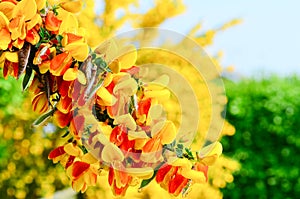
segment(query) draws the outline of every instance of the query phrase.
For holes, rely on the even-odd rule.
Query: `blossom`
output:
[[[117,196],[124,196],[127,190],[132,179],[132,176],[131,176],[127,173],[121,170],[114,169],[111,167],[109,168],[108,181],[110,186],[111,186],[113,194]]]
[[[82,161],[75,161],[71,166],[67,168],[67,172],[70,177],[72,181],[72,186],[75,191],[80,192],[78,191],[85,192],[89,185],[90,186],[95,186],[97,181],[98,171],[97,173],[97,168],[93,165],[89,163]]]
[[[3,75],[6,79],[8,75],[11,75],[17,78],[18,76],[19,69],[18,62],[18,54],[15,52],[10,52],[6,51],[5,53],[4,51],[0,57],[0,67],[3,68]]]
[[[142,149],[143,153],[142,154],[141,159],[146,162],[155,162],[161,159],[161,153],[163,146],[163,145],[172,143],[176,136],[176,132],[177,132],[175,125],[170,121],[163,121],[156,123],[151,129],[151,137],[145,144]]]
[[[9,21],[6,15],[1,11],[0,12],[0,50],[6,50],[11,41],[11,38],[10,33],[8,27]],[[1,2],[0,4],[1,6]]]
[[[58,163],[59,162],[66,168],[67,168],[72,164],[73,164],[75,157],[82,156],[83,154],[81,150],[77,145],[72,143],[68,143],[68,144],[60,146],[54,149],[49,153],[48,158],[49,159],[51,159],[54,163]]]
[[[62,76],[69,67],[71,66],[72,62],[72,57],[70,53],[68,52],[64,52],[62,53],[57,55],[51,60],[50,65],[50,71],[53,75],[58,76]]]
[[[58,31],[62,22],[62,20],[61,20],[55,15],[53,11],[49,10],[47,14],[45,20],[45,26],[47,30],[54,32]]]
[[[167,190],[171,194],[175,196],[178,196],[188,184],[188,183],[191,179],[193,182],[202,183],[206,181],[207,171],[208,170],[196,170],[192,169],[192,165],[190,161],[186,159],[179,159],[174,162],[175,163],[167,164],[163,165],[158,171],[156,176],[156,180],[158,184],[159,183],[161,187]]]
[[[35,0],[23,0],[19,2],[13,8],[11,16],[11,19],[8,25],[8,30],[10,31],[11,35],[11,40],[16,42],[12,44],[16,47],[20,49],[23,45],[23,41],[25,40],[34,45],[40,40],[39,36],[37,32],[38,30],[36,26],[41,24],[42,22],[41,16],[37,13],[37,5]]]

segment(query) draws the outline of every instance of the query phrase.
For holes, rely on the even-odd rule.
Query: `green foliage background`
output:
[[[236,173],[234,181],[222,190],[224,197],[234,199],[247,198],[268,199],[266,198],[279,199],[298,198],[300,194],[300,168],[299,170],[300,160],[299,155],[300,147],[300,79],[297,77],[280,78],[276,77],[269,77],[269,78],[258,80],[253,79],[243,80],[237,83],[229,81],[225,81],[227,95],[229,100],[227,112],[227,120],[236,127],[236,134],[231,137],[224,137],[222,140],[225,155],[232,157],[240,162],[242,166],[239,172]]]

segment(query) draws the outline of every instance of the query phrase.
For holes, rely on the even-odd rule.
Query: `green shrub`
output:
[[[270,198],[274,199],[291,198],[298,198],[300,194],[300,160],[299,156],[300,150],[300,79],[296,77],[281,78],[275,77],[270,77],[262,80],[243,80],[237,83],[227,81],[225,82],[228,99],[227,116],[228,121],[235,126],[236,130],[235,136],[222,138],[222,143],[224,147],[224,154],[237,160],[242,164],[242,168],[235,175],[235,181],[222,190],[224,198],[252,198],[261,199]]]

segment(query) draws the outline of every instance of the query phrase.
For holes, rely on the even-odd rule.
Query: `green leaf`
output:
[[[185,148],[185,152],[186,152],[185,156],[189,159],[194,159],[193,155],[191,150],[187,148]]]
[[[55,110],[56,109],[53,109],[49,111],[42,115],[37,119],[33,122],[32,126],[35,127],[40,126],[42,124],[48,119],[52,116]]]
[[[58,46],[62,46],[62,42],[61,44],[63,37],[62,35],[56,35],[56,38],[58,42]]]
[[[30,67],[26,67],[26,72],[22,82],[22,87],[24,92],[26,90],[29,84],[32,74],[32,68]]]
[[[139,189],[141,189],[149,184],[156,176],[159,169],[165,162],[163,162],[159,164],[154,170],[153,176],[151,178],[147,179],[145,179],[142,181],[140,186]]]

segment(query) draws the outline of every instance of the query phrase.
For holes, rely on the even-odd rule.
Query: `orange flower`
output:
[[[53,160],[54,163],[56,163],[60,161],[62,165],[66,168],[68,168],[73,162],[75,158],[75,156],[72,156],[66,153],[65,149],[64,151],[64,146],[59,146],[51,151],[48,156],[48,159]]]
[[[50,68],[50,72],[55,76],[60,76],[64,74],[67,69],[71,66],[73,60],[71,54],[68,52],[63,52],[63,53],[56,55],[51,61]]]
[[[62,20],[61,20],[55,15],[53,11],[49,11],[46,16],[45,21],[45,26],[47,30],[54,32],[58,31],[62,22]]]
[[[163,165],[158,171],[156,177],[156,182],[160,184],[161,187],[165,189],[171,194],[175,196],[178,196],[188,184],[189,180],[191,182],[196,182],[201,183],[205,182],[205,179],[207,182],[207,171],[208,167],[202,165],[197,163],[196,164],[192,170],[192,165],[189,160],[185,159],[179,159],[172,163],[172,165],[168,164]]]
[[[111,186],[113,194],[117,196],[124,196],[127,190],[132,179],[132,178],[129,174],[125,172],[120,170],[116,170],[111,167],[109,168],[108,181],[110,186]]]
[[[19,41],[13,43],[14,46],[20,49],[21,49],[23,45],[23,41],[26,39],[29,42],[34,45],[35,44],[39,41],[39,36],[34,28],[37,24],[41,24],[42,20],[39,14],[37,14],[37,5],[35,0],[22,0],[16,4],[17,5],[11,8],[11,12],[7,13],[11,18],[11,19],[8,25],[8,29],[11,33],[11,39],[13,40],[17,40]],[[29,33],[28,38],[27,37],[27,33],[28,35]]]
[[[6,50],[11,41],[11,37],[10,33],[8,29],[8,24],[9,22],[7,17],[0,11],[0,50]]]
[[[0,67],[3,67],[3,75],[6,79],[8,75],[11,75],[15,77],[16,79],[18,76],[19,67],[18,64],[18,56],[17,52],[3,52],[1,56],[0,57]]]
[[[70,123],[72,119],[72,112],[66,113],[66,114],[61,112],[61,111],[58,110],[54,112],[53,119],[57,125],[61,128],[63,128],[70,124]]]
[[[86,162],[80,161],[75,161],[67,170],[67,172],[71,178],[72,182],[72,186],[74,190],[78,192],[78,191],[85,192],[89,185],[90,186],[95,186],[97,181],[97,170],[94,165],[90,164]]]
[[[16,79],[18,76],[18,69],[19,71],[18,67],[19,69],[18,63],[8,61],[7,59],[4,64],[3,74],[4,78],[7,78],[9,74],[10,75],[11,75],[15,77]]]
[[[81,150],[77,145],[78,144],[70,143],[65,144],[67,145],[61,146],[60,146],[51,151],[48,156],[48,159],[50,159],[55,163],[56,163],[60,162],[64,167],[66,169],[73,164],[74,161],[76,157],[78,157],[83,156],[83,152]]]
[[[176,135],[176,128],[174,124],[170,121],[161,121],[152,126],[151,135],[152,138],[147,142],[143,148],[143,152],[146,153],[159,151],[161,150],[163,145],[171,143],[175,139]]]
[[[36,31],[33,27],[32,29],[28,30],[26,36],[26,41],[33,45],[37,44],[39,42],[40,38],[39,33],[38,35],[37,29]]]
[[[22,41],[23,40],[26,38],[26,31],[25,16],[22,16],[22,15],[12,19],[10,22],[8,27],[11,33],[11,39],[14,40],[18,39],[19,37]]]
[[[134,148],[135,142],[134,140],[129,140],[128,137],[127,129],[126,127],[122,125],[123,126],[118,125],[120,126],[116,126],[112,131],[110,135],[110,142],[114,143],[117,146],[122,150],[123,150],[125,157],[127,152],[132,152]]]

